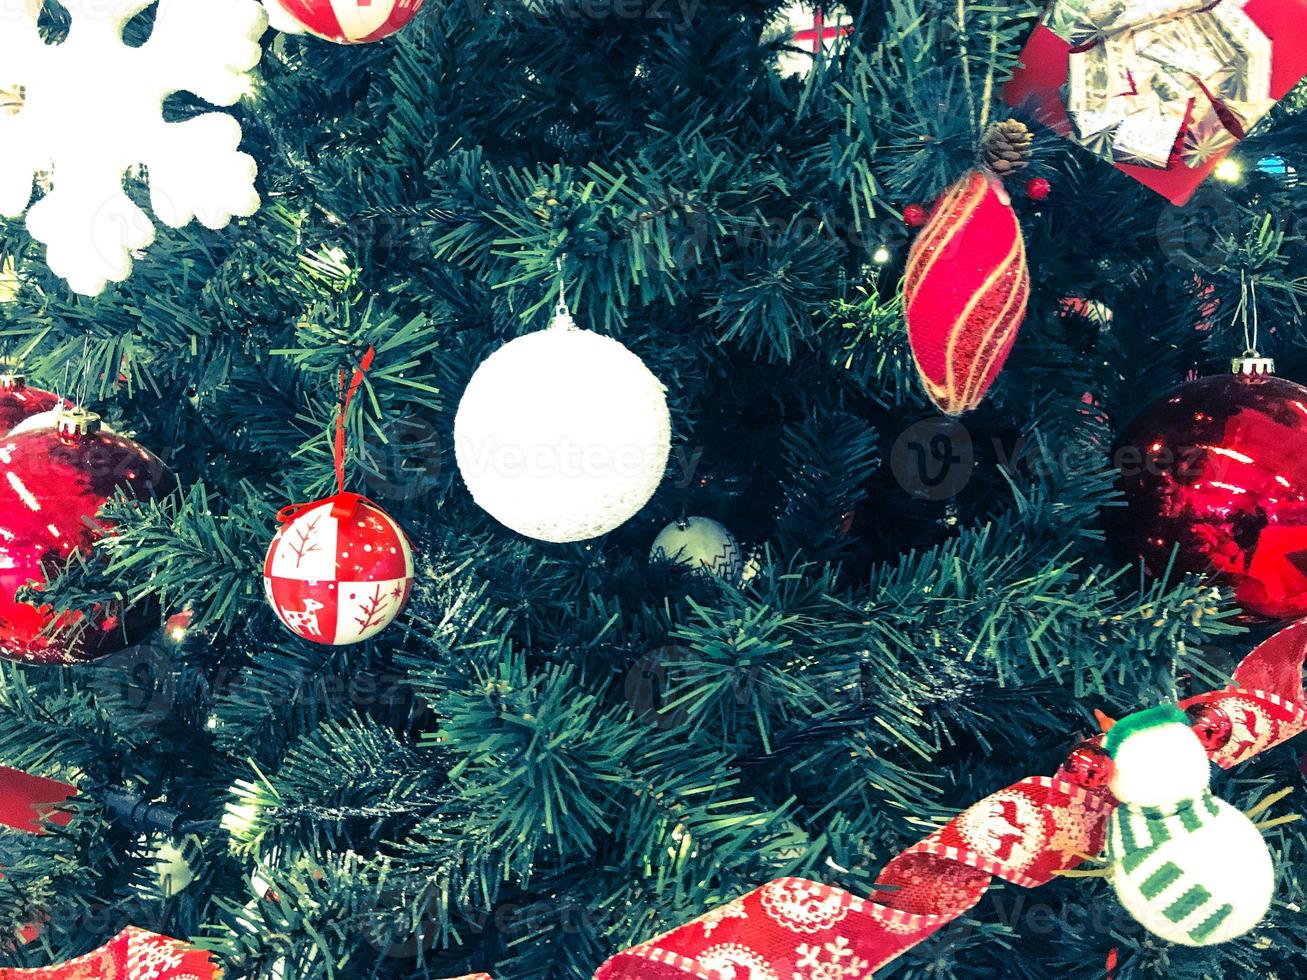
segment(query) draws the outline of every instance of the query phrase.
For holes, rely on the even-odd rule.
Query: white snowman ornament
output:
[[[1259,830],[1247,816],[1209,791],[1210,764],[1207,752],[1183,711],[1171,704],[1136,712],[1111,726],[1102,745],[1114,762],[1108,787],[1121,804],[1112,815],[1108,835],[1111,881],[1121,903],[1147,929],[1167,941],[1188,946],[1208,946],[1234,939],[1256,926],[1269,910],[1275,884],[1272,858]]]

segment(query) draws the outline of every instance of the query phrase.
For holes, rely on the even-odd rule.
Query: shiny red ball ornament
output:
[[[99,607],[89,615],[69,614],[57,617],[51,608],[20,602],[15,593],[30,582],[45,583],[76,554],[88,555],[95,541],[113,527],[96,516],[109,497],[121,490],[130,499],[142,501],[171,492],[176,483],[160,459],[134,441],[102,426],[97,416],[78,409],[61,410],[51,425],[0,439],[0,657],[22,663],[67,664],[97,659],[140,641],[159,624],[158,608],[147,602],[123,609],[120,605]]]
[[[1208,752],[1218,751],[1228,743],[1232,735],[1233,725],[1227,713],[1219,707],[1205,703],[1196,703],[1187,708],[1186,712],[1192,729]]]
[[[311,33],[323,39],[342,44],[368,43],[381,40],[398,32],[408,24],[422,7],[424,0],[274,0],[292,17]]]
[[[1031,179],[1027,182],[1026,189],[1027,196],[1031,199],[1037,201],[1044,201],[1051,195],[1052,187],[1051,183],[1047,179],[1040,177],[1036,177]]]
[[[1105,509],[1108,533],[1123,558],[1142,562],[1149,575],[1163,575],[1175,555],[1174,572],[1209,574],[1213,582],[1230,587],[1247,620],[1286,621],[1307,616],[1307,387],[1273,376],[1270,360],[1247,356],[1235,360],[1235,373],[1205,378],[1181,385],[1148,407],[1122,431],[1111,455],[1126,506]]]
[[[0,377],[0,435],[7,434],[20,423],[34,416],[54,410],[67,403],[54,393],[28,386],[23,374],[3,373]]]
[[[1105,787],[1113,775],[1113,763],[1111,758],[1101,745],[1091,741],[1085,741],[1075,748],[1062,765],[1058,774],[1060,778],[1086,789],[1097,789]]]
[[[925,207],[920,204],[913,203],[906,206],[902,213],[903,222],[910,227],[917,228],[924,226],[928,218],[928,213]]]
[[[343,492],[315,503],[288,507],[279,515],[282,525],[272,541],[265,562],[264,581],[267,598],[282,623],[299,637],[323,645],[355,644],[375,635],[392,622],[404,608],[412,591],[414,572],[411,544],[405,532],[383,509],[361,495]]]

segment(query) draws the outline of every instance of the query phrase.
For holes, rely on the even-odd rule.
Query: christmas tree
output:
[[[407,25],[367,44],[290,33],[297,4],[268,1],[275,16],[241,90],[205,83],[166,96],[164,118],[201,128],[219,110],[238,122],[259,198],[171,215],[163,186],[217,199],[233,179],[218,148],[201,181],[135,156],[108,219],[116,244],[77,263],[56,245],[77,219],[54,207],[74,159],[113,155],[129,105],[121,71],[76,80],[90,112],[62,127],[35,84],[8,77],[0,44],[0,187],[28,161],[42,206],[0,200],[0,314],[6,355],[32,386],[68,397],[159,458],[170,472],[134,496],[106,489],[93,550],[40,555],[48,579],[9,598],[47,606],[46,632],[142,615],[149,627],[99,660],[58,663],[0,662],[0,765],[73,784],[79,791],[44,834],[0,834],[0,964],[44,968],[99,948],[128,924],[204,947],[232,977],[587,979],[610,957],[787,876],[871,896],[888,861],[980,800],[1030,775],[1052,776],[1104,711],[1114,717],[1222,688],[1246,653],[1296,614],[1264,609],[1236,580],[1181,561],[1149,567],[1108,540],[1127,500],[1110,450],[1139,410],[1188,378],[1220,374],[1254,342],[1283,379],[1307,381],[1302,312],[1307,109],[1301,89],[1264,103],[1245,128],[1227,99],[1217,136],[1165,150],[1153,170],[1221,165],[1179,206],[1135,176],[1145,166],[1107,139],[1067,139],[1007,87],[1046,8],[1036,0],[852,0],[796,34],[786,6],[765,0],[429,0]],[[563,302],[578,327],[621,342],[667,390],[671,456],[651,499],[609,533],[556,544],[510,530],[475,500],[455,449],[455,418],[474,371],[507,342],[548,327]],[[978,903],[876,973],[906,977],[1205,977],[1301,974],[1304,831],[1288,823],[1265,831],[1277,878],[1269,913],[1252,931],[1219,946],[1173,946],[1129,917],[1105,880],[1060,877],[1034,891],[996,880]],[[1030,273],[1028,308],[1008,360],[973,412],[944,416],[923,381],[905,323],[904,270],[931,204],[974,169],[1011,201]],[[317,643],[280,623],[261,581],[280,509],[337,491],[337,418],[343,419],[345,479],[412,539],[413,592],[395,622],[355,643]],[[1212,791],[1239,809],[1303,780],[1292,744],[1213,776]],[[166,41],[179,73],[204,52],[158,4],[120,1],[130,51]],[[705,516],[735,537],[712,573],[651,552],[656,536]],[[536,374],[536,396],[501,389],[505,419],[528,419],[612,386],[596,375],[593,389]],[[77,40],[84,3],[45,0],[38,31],[50,48]],[[878,964],[815,952],[797,978],[867,977]],[[171,2],[213,12],[215,38],[245,0]],[[594,418],[622,421],[622,391],[589,405]],[[1289,421],[1271,444],[1302,458]]]

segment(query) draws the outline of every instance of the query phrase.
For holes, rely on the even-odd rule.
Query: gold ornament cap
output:
[[[26,376],[20,372],[13,372],[5,371],[0,373],[0,390],[7,391],[23,390],[26,386]]]
[[[90,412],[80,407],[62,408],[58,410],[55,422],[57,431],[61,439],[67,442],[71,442],[99,431],[101,427],[101,418],[98,414]]]
[[[1232,374],[1246,376],[1263,376],[1275,374],[1275,361],[1271,358],[1261,356],[1257,350],[1249,349],[1239,356],[1232,358],[1231,363]]]

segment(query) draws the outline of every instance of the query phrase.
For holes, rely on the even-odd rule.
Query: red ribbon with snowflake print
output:
[[[986,798],[892,860],[882,872],[872,899],[797,877],[779,879],[657,938],[616,955],[598,969],[595,980],[806,980],[842,978],[861,980],[977,905],[995,877],[1030,889],[1048,883],[1058,871],[1074,868],[1084,855],[1102,851],[1108,818],[1117,803],[1105,789],[1085,789],[1060,778],[1029,777]],[[1221,708],[1232,722],[1232,737],[1211,755],[1214,763],[1227,769],[1307,731],[1307,710],[1302,675],[1307,652],[1307,620],[1289,626],[1258,646],[1236,669],[1230,688],[1186,699],[1180,707],[1201,703]]]
[[[183,942],[133,927],[128,927],[99,949],[60,965],[33,969],[0,968],[0,980],[92,980],[214,980],[220,973],[208,953],[193,948]]]
[[[0,968],[0,980],[24,980],[28,978],[49,978],[56,980],[214,980],[219,974],[208,953],[194,949],[182,942],[130,926],[96,951],[60,965],[33,969]],[[0,766],[0,824],[23,833],[41,833],[45,822],[58,826],[67,826],[72,813],[58,808],[78,793],[73,785]],[[29,925],[22,929],[22,941],[31,942],[40,933],[39,925]]]
[[[597,980],[862,980],[977,905],[995,877],[1028,888],[1039,887],[1103,848],[1108,819],[1116,804],[1106,789],[1086,789],[1059,777],[1030,777],[987,797],[893,859],[881,873],[871,899],[801,878],[780,878],[659,937],[617,954],[597,969]],[[1307,731],[1307,703],[1302,674],[1307,655],[1307,619],[1279,632],[1255,648],[1238,667],[1228,688],[1184,700],[1183,709],[1199,703],[1220,708],[1231,721],[1231,738],[1211,755],[1214,764],[1228,769]],[[44,971],[0,971],[0,980],[40,976],[68,978],[67,965]],[[136,980],[137,973],[94,974]],[[490,980],[488,975],[478,974],[461,980]],[[213,973],[195,973],[208,980]]]

